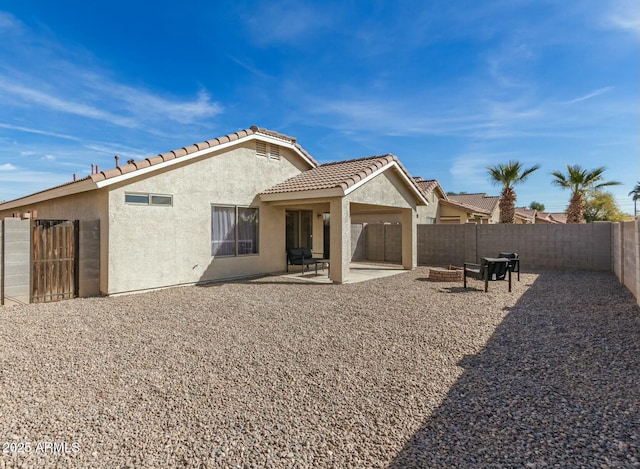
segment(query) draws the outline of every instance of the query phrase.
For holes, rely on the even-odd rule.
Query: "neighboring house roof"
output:
[[[449,195],[449,200],[476,207],[486,211],[492,213],[497,209],[500,197],[498,196],[489,196],[485,193],[477,193],[473,194],[463,194]]]
[[[567,218],[566,213],[547,213],[548,217],[556,223],[565,224],[567,223]]]
[[[422,190],[425,195],[427,195],[437,189],[440,193],[439,198],[447,200],[448,198],[446,193],[442,187],[437,180],[433,179],[434,180],[425,180],[421,177],[414,177],[414,181],[418,187]]]
[[[335,194],[327,195],[345,195],[354,190],[358,187],[387,169],[395,166],[408,186],[413,190],[417,197],[424,205],[428,204],[422,192],[418,187],[408,172],[403,166],[395,155],[383,155],[337,162],[328,163],[315,167],[274,186],[267,190],[262,192],[261,195],[285,194],[312,191],[334,190]]]
[[[515,215],[520,218],[524,219],[530,223],[534,223],[537,215],[537,211],[535,210],[529,209],[525,207],[516,207],[515,210]]]
[[[292,148],[312,167],[318,166],[318,162],[305,150],[298,144],[295,138],[266,129],[253,126],[252,127],[209,140],[160,154],[110,169],[101,171],[79,179],[0,204],[0,210],[8,209],[57,197],[82,192],[99,188],[114,182],[158,169],[189,159],[197,157],[210,151],[232,145],[239,140],[260,138],[274,143]]]
[[[475,206],[450,199],[447,200],[443,199],[439,202],[453,207],[462,209],[473,213],[487,215],[487,216],[491,215],[491,211]]]
[[[536,213],[538,213],[537,210],[530,209],[525,207],[516,207],[515,209],[516,213],[518,213],[524,217],[529,217],[527,218],[535,217]]]
[[[542,220],[547,223],[557,224],[561,224],[566,223],[566,214],[562,213],[551,213],[545,212],[529,209],[525,207],[516,208],[516,214],[524,218],[531,220],[535,223],[535,220],[538,219]]]

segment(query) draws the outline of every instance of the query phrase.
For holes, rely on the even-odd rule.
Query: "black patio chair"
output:
[[[500,252],[498,255],[499,258],[507,258],[512,260],[509,263],[509,271],[517,273],[517,280],[520,280],[519,258],[519,254],[515,252],[508,253],[506,252]]]
[[[488,282],[491,281],[504,280],[508,274],[508,278],[509,292],[511,292],[511,272],[509,269],[509,262],[500,259],[492,258],[481,258],[481,264],[469,263],[464,263],[463,268],[463,283],[465,290],[467,287],[467,277],[469,277],[484,281],[484,291],[488,292]]]
[[[287,273],[289,270],[289,265],[301,265],[302,270],[301,271],[304,275],[305,266],[315,265],[315,273],[317,276],[317,266],[321,261],[312,257],[311,250],[306,248],[291,248],[287,250]]]

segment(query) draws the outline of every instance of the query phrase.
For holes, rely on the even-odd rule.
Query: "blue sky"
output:
[[[92,162],[106,169],[114,166],[114,156],[138,159],[256,125],[291,135],[321,163],[393,152],[413,175],[439,180],[446,191],[500,193],[487,176],[486,166],[513,160],[542,167],[517,189],[519,207],[538,200],[550,211],[564,211],[570,194],[551,185],[550,172],[576,163],[590,169],[606,165],[606,178],[624,183],[611,189],[622,208],[630,214],[634,206],[627,194],[640,179],[640,8],[635,0],[528,1],[524,0],[449,1],[271,1],[109,2],[23,0],[0,4],[0,200],[8,200],[89,174]]]

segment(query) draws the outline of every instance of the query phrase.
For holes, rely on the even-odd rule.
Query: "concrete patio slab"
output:
[[[349,278],[347,283],[357,283],[369,280],[387,277],[407,272],[400,264],[383,263],[385,264],[353,262],[350,266]],[[328,278],[329,269],[318,269],[318,275],[315,274],[315,269],[309,267],[309,270],[305,270],[303,274],[298,270],[284,274],[283,277],[318,283],[330,284],[334,283]]]

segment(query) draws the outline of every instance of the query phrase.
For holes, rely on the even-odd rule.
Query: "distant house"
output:
[[[448,199],[441,201],[441,208],[438,223],[449,224],[462,224],[466,223],[491,224],[499,222],[499,197],[495,196],[489,196],[485,193],[475,193],[473,194],[448,194]]]
[[[566,223],[566,215],[562,213],[551,213],[534,210],[524,207],[518,207],[516,210],[516,216],[527,220],[526,223],[543,224],[562,224]]]
[[[425,224],[436,224],[440,214],[441,208],[440,202],[444,200],[448,200],[448,196],[437,180],[425,180],[421,177],[413,178],[422,191],[429,204],[426,206],[420,206],[418,209],[418,223]]]
[[[93,294],[107,295],[184,284],[190,284],[283,271],[286,265],[286,247],[310,247],[316,256],[330,257],[330,278],[337,283],[348,282],[351,257],[351,219],[360,215],[391,214],[402,222],[402,265],[409,270],[417,265],[416,215],[419,207],[429,205],[424,194],[397,158],[391,154],[321,165],[291,137],[255,126],[250,128],[134,162],[97,172],[79,180],[0,204],[0,219],[30,212],[42,219],[93,221],[99,228],[99,281]],[[84,279],[81,264],[80,283]]]
[[[536,224],[536,219],[537,211],[524,207],[515,207],[516,214],[519,218],[525,220],[525,224]]]
[[[560,224],[566,224],[567,222],[567,218],[566,213],[561,212],[559,213],[549,213],[543,212],[542,214],[546,219],[550,220],[555,223]]]

